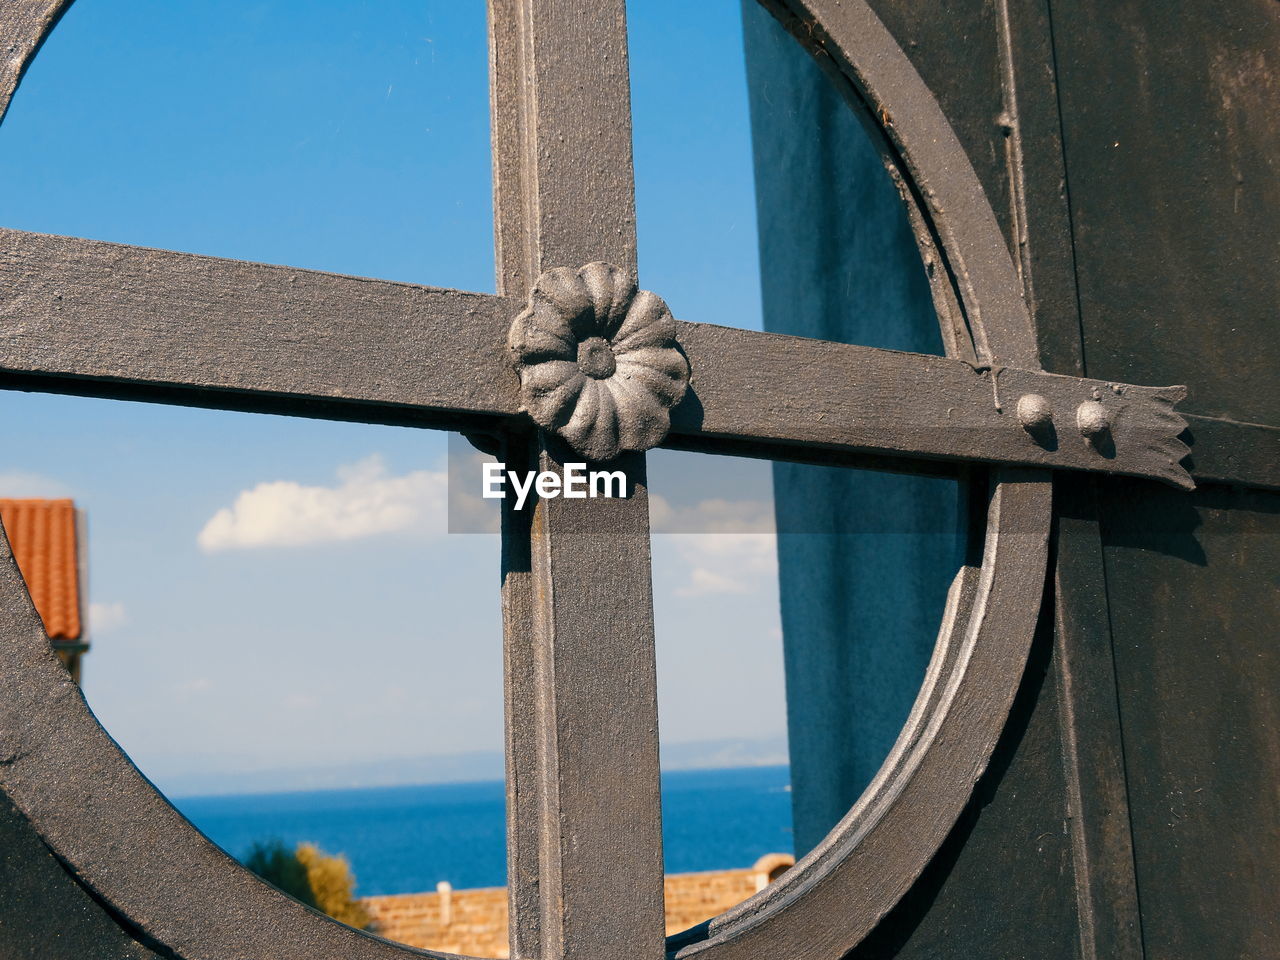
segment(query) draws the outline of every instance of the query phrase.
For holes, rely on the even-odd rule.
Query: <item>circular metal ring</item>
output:
[[[835,960],[854,948],[900,900],[937,852],[969,800],[1004,727],[1024,671],[1042,599],[1051,515],[1051,482],[1047,471],[995,469],[980,570],[962,569],[952,586],[937,644],[910,716],[876,777],[825,840],[774,883],[734,909],[668,942],[682,960],[754,960],[762,956],[784,956],[791,960]],[[884,158],[918,197],[916,232],[932,230],[952,270],[977,351],[983,360],[1040,369],[1034,330],[1010,252],[978,178],[945,115],[900,46],[864,0],[760,0],[785,22],[808,50],[837,71],[852,105],[880,128]],[[933,246],[933,237],[923,236],[921,247]]]

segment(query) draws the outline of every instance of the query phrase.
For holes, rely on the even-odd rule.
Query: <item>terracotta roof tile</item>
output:
[[[0,499],[0,515],[19,568],[28,586],[33,602],[43,621],[47,635],[54,640],[73,641],[81,637],[76,511],[72,500],[30,500]]]

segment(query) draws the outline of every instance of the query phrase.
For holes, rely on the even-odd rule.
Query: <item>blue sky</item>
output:
[[[442,533],[439,487],[446,437],[438,433],[9,392],[0,397],[0,496],[72,496],[89,514],[93,648],[85,663],[85,695],[105,725],[161,787],[190,770],[255,770],[491,749],[501,746],[501,673],[497,538]],[[493,272],[484,5],[480,0],[274,0],[228,4],[219,0],[77,0],[35,61],[0,131],[0,226],[491,292]],[[662,295],[681,318],[760,327],[753,187],[738,0],[702,0],[696,19],[676,0],[634,0],[630,12],[641,282]],[[654,557],[662,731],[669,742],[781,735],[785,722],[772,537],[765,530],[750,536],[655,537]],[[723,464],[740,495],[768,498],[767,466]],[[654,492],[675,491],[689,460],[663,453],[654,460]]]

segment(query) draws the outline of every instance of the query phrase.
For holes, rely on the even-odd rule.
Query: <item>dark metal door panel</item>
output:
[[[1271,425],[1280,424],[1280,392],[1275,383],[1280,360],[1280,109],[1280,6],[1269,0],[1241,0],[1226,4],[1164,0],[1054,0],[1054,27],[1088,376],[1169,378],[1189,386],[1188,408],[1197,413]]]
[[[1178,960],[1188,957],[1270,960],[1280,955],[1280,616],[1280,497],[1270,493],[1204,489],[1188,502],[1139,485],[1106,484],[1104,519],[1106,570],[1124,734],[1134,846],[1145,946],[1148,960]]]
[[[1229,4],[1053,0],[1054,32],[1087,374],[1103,377],[1158,375],[1186,382],[1195,412],[1266,426],[1241,430],[1219,420],[1192,421],[1192,435],[1235,429],[1230,460],[1240,480],[1274,470],[1280,459],[1280,323],[1280,178],[1280,113],[1277,106],[1280,7],[1262,0]],[[1146,484],[1100,484],[1107,598],[1113,640],[1143,938],[1147,958],[1274,958],[1280,951],[1280,659],[1277,655],[1280,615],[1280,497],[1207,485],[1188,497],[1168,497]]]

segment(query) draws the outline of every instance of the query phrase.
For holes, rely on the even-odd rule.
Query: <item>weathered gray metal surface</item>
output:
[[[1280,368],[1280,336],[1275,336],[1280,295],[1280,247],[1275,214],[1280,188],[1274,163],[1280,146],[1280,115],[1276,111],[1277,49],[1280,44],[1280,10],[1265,0],[1247,0],[1223,6],[1179,0],[1163,4],[1148,0],[1117,5],[1093,0],[1055,0],[1055,34],[1073,217],[1086,359],[1090,376],[1140,378],[1157,370],[1192,389],[1194,413],[1275,427],[1280,424],[1280,390],[1275,389],[1275,371]],[[1176,135],[1169,124],[1175,116],[1194,134]],[[1097,96],[1103,81],[1118,97]]]
[[[1280,491],[1280,427],[1223,418],[1187,415],[1188,435],[1194,453],[1186,464],[1200,483],[1223,483]]]
[[[306,398],[310,415],[400,421],[411,414],[421,422],[473,428],[479,418],[516,418],[521,405],[505,347],[508,326],[522,305],[512,299],[0,229],[0,272],[10,292],[0,309],[0,372],[30,385],[91,395],[125,395],[228,406]],[[1180,389],[1127,386],[1017,369],[977,369],[962,361],[693,323],[678,323],[676,337],[694,371],[690,399],[672,411],[672,431],[689,437],[734,438],[765,445],[760,453],[785,455],[789,445],[1089,470],[1157,478],[1182,486],[1192,482],[1182,468],[1181,420],[1171,409]],[[1097,395],[1112,414],[1112,429],[1105,445],[1085,443],[1076,425],[1077,408]],[[1029,392],[1045,397],[1054,412],[1053,430],[1034,436],[1017,420],[1017,401]]]
[[[1024,164],[1030,128],[1046,118],[1024,106],[1054,100],[1042,83],[1005,91],[999,110],[969,110],[960,136],[899,43],[865,0],[769,2],[866,115],[904,196],[940,312],[950,360],[679,323],[676,335],[692,366],[692,391],[673,413],[671,445],[803,458],[863,453],[949,461],[990,460],[994,469],[981,563],[958,576],[927,680],[895,749],[864,797],[819,849],[757,898],[671,945],[686,955],[836,957],[861,943],[938,857],[984,774],[1019,689],[1043,590],[1050,518],[1048,473],[1011,464],[1154,476],[1182,486],[1172,396],[1037,373],[1044,350],[1031,317],[1070,298],[1063,270],[1035,273],[1039,256],[1068,261],[1036,199],[1055,189],[1043,166]],[[635,247],[623,3],[491,0],[499,297],[489,297],[5,232],[0,381],[14,387],[493,431],[512,462],[557,469],[567,453],[519,415],[518,381],[504,356],[507,326],[543,269],[604,259],[634,271]],[[661,854],[648,537],[643,458],[623,459],[635,495],[630,500],[540,501],[531,516],[505,515],[503,558],[513,955],[523,957],[658,956],[662,951]],[[331,922],[262,885],[187,825],[118,751],[53,662],[12,561],[0,556],[1,786],[69,873],[129,935],[167,955],[225,960],[247,956],[375,958],[406,952]],[[1275,486],[1274,431],[1237,404],[1196,405],[1192,429],[1220,444],[1195,449],[1196,468],[1214,479]],[[1127,880],[1079,870],[1103,850],[1106,870],[1124,862],[1113,836],[1079,830],[1070,837],[1080,913],[1121,930],[1125,904],[1108,920],[1101,904]],[[0,4],[12,58],[0,72],[0,104],[5,103],[61,3]],[[1155,812],[1163,779],[1134,765],[1143,778],[1138,880],[1168,862]],[[1060,688],[1076,736],[1113,728],[1104,706],[1079,723],[1090,702],[1073,683],[1092,662],[1073,660]],[[1085,769],[1078,742],[1064,746],[1068,780],[1100,797],[1115,789],[1114,768]],[[977,9],[1003,32],[1006,84],[1025,49],[1007,4]],[[1006,177],[971,165],[972,143],[994,143],[991,116],[1009,133]],[[1157,709],[1132,727],[1150,739],[1169,718]],[[1136,603],[1120,622],[1124,631],[1151,614]],[[1176,682],[1196,665],[1185,657],[1166,673]],[[1177,578],[1140,573],[1133,582],[1161,585]],[[1094,954],[1124,940],[1092,936]],[[1009,823],[1039,823],[1011,806]],[[1242,456],[1230,448],[1237,438],[1254,438]]]
[[[96,960],[161,960],[154,952],[135,940],[67,873],[30,824],[6,796],[0,795],[0,932],[0,941],[6,960],[79,960],[90,957]]]
[[[513,415],[517,403],[505,355],[505,331],[516,304],[494,297],[258,264],[0,229],[0,273],[7,291],[0,307],[0,369],[27,375],[84,379],[78,390],[91,396],[102,382],[118,381],[144,393],[148,386],[307,398],[322,404],[390,405],[485,415]]]
[[[1097,518],[1096,491],[1090,482],[1080,480],[1056,484],[1055,495],[1058,508],[1053,596],[1054,648],[1067,807],[1071,819],[1069,835],[1072,844],[1081,953],[1085,960],[1137,960],[1143,956],[1124,759],[1105,578]]]
[[[1086,476],[1055,477],[1054,575],[1047,593],[1053,605],[1041,614],[1049,683],[1029,705],[1030,723],[1056,731],[1058,741],[1038,748],[1019,745],[1013,765],[1062,770],[1061,785],[1036,789],[1016,782],[992,784],[988,789],[1006,792],[1010,807],[1046,808],[1064,819],[1063,839],[1070,844],[1070,878],[1075,894],[1069,906],[1063,891],[1019,912],[1022,919],[1003,926],[1030,931],[1035,944],[1028,952],[1093,960],[1140,960],[1142,947],[1123,761],[1124,747],[1117,704],[1092,484]],[[965,125],[970,156],[988,156],[988,145],[996,146],[995,157],[983,166],[987,192],[1008,190],[1002,228],[1018,259],[1025,295],[1036,323],[1038,349],[1044,368],[1071,375],[1084,375],[1074,250],[1053,43],[1052,17],[1048,0],[1026,4],[969,4],[970,28],[984,38],[980,48],[958,49],[952,32],[918,20],[909,4],[890,0],[881,5],[920,57],[951,75],[940,96],[950,96],[951,112]],[[947,897],[963,909],[1006,888],[1001,874],[1015,868],[1016,849],[1030,843],[1009,843],[1000,823],[986,821],[972,837],[967,855],[993,864],[989,877]],[[988,63],[999,68],[1001,112],[994,130],[974,99],[973,82],[981,83]],[[961,940],[976,944],[990,942],[991,923],[954,929]],[[1053,918],[1065,915],[1073,935],[1052,936]],[[1028,886],[1051,885],[1046,879],[1032,878]],[[964,70],[956,69],[955,57],[964,57]]]
[[[510,710],[507,723],[534,721],[533,731],[509,734],[509,804],[534,822],[512,822],[509,848],[517,851],[508,874],[512,909],[538,908],[537,927],[521,919],[512,925],[512,956],[554,958],[606,957],[620,950],[640,958],[661,958],[664,947],[663,869],[648,512],[643,454],[628,454],[612,463],[628,475],[627,499],[540,500],[527,523],[506,513],[505,539],[529,537],[529,571],[515,570],[503,613],[521,618],[504,624],[508,666],[532,673],[508,678],[509,700],[531,690],[535,708]],[[515,154],[496,151],[498,274],[503,294],[529,295],[536,277],[557,266],[607,261],[634,277],[636,265],[625,3],[494,1],[489,15],[509,28],[493,31],[495,141],[518,144]],[[526,447],[541,470],[559,472],[569,449],[542,432]],[[594,443],[602,434],[589,426],[572,438],[585,441],[588,452],[607,456],[617,451]],[[588,278],[606,285],[617,275],[593,269]],[[531,890],[530,857],[537,857],[536,886]],[[522,189],[505,189],[513,171]],[[537,799],[520,796],[531,785]]]
[[[575,271],[567,266],[544,271],[534,285],[528,306],[513,320],[508,340],[513,365],[521,381],[522,407],[541,428],[560,436],[574,451],[595,462],[612,460],[621,452],[643,452],[660,444],[670,428],[670,409],[687,393],[690,366],[676,343],[676,324],[666,304],[652,292],[638,290],[631,272],[597,260]]]
[[[514,500],[507,498],[502,501],[501,603],[503,627],[504,708],[509,951],[513,958],[531,958],[540,956],[542,875],[541,858],[544,811],[543,768],[536,758],[544,737],[539,717],[540,699],[535,645],[530,640],[535,601],[532,576],[532,510],[516,511]],[[497,450],[511,469],[536,469],[536,437],[511,433],[502,436]]]
[[[1266,492],[1207,488],[1186,499],[1115,480],[1106,484],[1099,499],[1103,556],[1123,733],[1129,811],[1145,956],[1151,960],[1176,960],[1185,956],[1269,958],[1280,955],[1280,913],[1275,908],[1280,882],[1280,808],[1275,795],[1280,776],[1280,739],[1277,734],[1280,657],[1276,642],[1280,603],[1280,497]]]
[[[1189,421],[1196,440],[1216,429],[1271,438],[1255,448],[1227,448],[1224,454],[1280,467],[1280,347],[1276,308],[1280,301],[1280,118],[1275,93],[1280,77],[1280,7],[1258,0],[1225,5],[1189,2],[1098,3],[1093,0],[1054,0],[1054,30],[1078,267],[1083,351],[1090,375],[1130,375],[1159,369],[1189,385],[1197,412],[1220,419]],[[1098,518],[1118,693],[1143,945],[1146,959],[1280,957],[1280,809],[1275,788],[1280,781],[1280,659],[1276,642],[1280,605],[1280,497],[1263,491],[1233,489],[1236,465],[1224,460],[1221,482],[1183,498],[1123,480],[1098,482]],[[1119,264],[1115,250],[1130,250]]]
[[[71,0],[0,0],[0,22],[7,42],[0,63],[0,120],[2,120],[9,106],[13,94],[32,59],[64,11],[69,7]]]
[[[1055,585],[1057,624],[1048,687],[1035,698],[1033,724],[1057,723],[1064,741],[1059,759],[1050,742],[1002,744],[997,757],[1014,756],[1011,771],[990,771],[970,828],[954,835],[920,883],[853,956],[1109,958],[1274,956],[1275,783],[1273,634],[1276,555],[1266,532],[1277,509],[1263,493],[1206,488],[1187,498],[1138,483],[1101,482],[1102,523],[1092,505],[1093,480],[1062,472]],[[1274,269],[1275,181],[1260,171],[1275,142],[1274,109],[1266,110],[1275,7],[1243,3],[1224,18],[1209,5],[1054,3],[1055,23],[1047,24],[1048,4],[949,3],[945,20],[907,0],[875,4],[913,59],[932,67],[931,85],[959,129],[993,203],[1002,191],[998,110],[973,94],[1003,72],[992,54],[1004,12],[1020,69],[1017,126],[1032,130],[1027,229],[1001,219],[1015,252],[1028,234],[1044,363],[1061,373],[1090,372],[1183,367],[1192,394],[1222,418],[1189,418],[1193,449],[1211,450],[1196,434],[1229,431],[1243,442],[1222,445],[1212,473],[1225,482],[1273,486],[1278,433],[1260,406],[1275,399],[1274,376],[1261,370],[1274,344]],[[1038,59],[1028,34],[1071,38],[1069,65],[1080,77],[1067,143],[1085,155],[1084,180],[1069,192],[1087,242],[1073,249],[1060,149],[1058,104],[1052,47]],[[1042,884],[1023,856],[1029,844],[1051,846],[1070,837],[1078,930],[1062,899],[1027,903],[1023,887]],[[1069,806],[1045,838],[1026,831],[1031,818],[1003,819],[996,806],[1028,811],[1058,802],[1045,778],[1038,786],[1014,775],[1019,763],[1046,773],[1065,764]],[[1080,318],[1073,251],[1093,277]],[[1236,217],[1232,193],[1255,201]],[[1133,300],[1133,276],[1147,289],[1139,305]],[[1165,290],[1196,288],[1171,302]],[[1191,470],[1209,476],[1208,460]]]
[[[693,370],[693,392],[701,406],[677,408],[673,415],[673,432],[685,432],[695,425],[701,434],[744,437],[773,443],[841,447],[955,459],[1131,473],[1185,487],[1194,485],[1179,463],[1187,448],[1178,438],[1184,424],[1172,408],[1183,389],[1133,387],[1015,369],[975,369],[962,361],[698,324],[682,324],[678,335]],[[1080,405],[1100,399],[1112,416],[1109,444],[1087,443],[1075,423]],[[1053,430],[1035,436],[1022,425],[1016,413],[1019,398],[1033,393],[1045,397],[1054,412]]]

